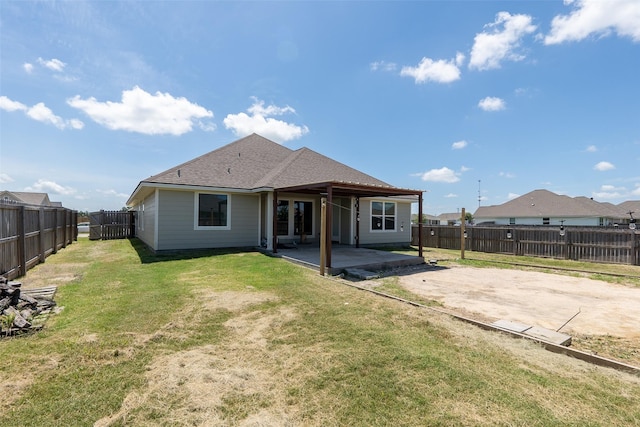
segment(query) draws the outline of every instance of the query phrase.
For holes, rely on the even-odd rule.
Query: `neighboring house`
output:
[[[422,223],[425,225],[440,225],[440,219],[436,216],[427,214],[423,214],[422,217]],[[412,223],[417,225],[418,221],[418,214],[413,214],[412,217]]]
[[[602,203],[586,197],[572,197],[556,194],[547,190],[538,189],[500,205],[482,206],[477,209],[474,215],[474,221],[476,225],[488,224],[505,225],[546,225],[589,226],[612,226],[616,224],[628,224],[630,217],[621,204],[617,206],[610,203]]]
[[[321,201],[324,196],[327,202],[325,229],[330,253],[331,242],[350,245],[409,244],[411,240],[411,203],[422,203],[422,191],[398,188],[306,148],[292,150],[256,134],[252,134],[220,148],[141,181],[127,202],[127,206],[136,211],[136,236],[155,251],[163,250],[262,246],[277,251],[278,244],[318,244],[321,230]]]
[[[439,223],[442,225],[454,225],[458,224],[458,226],[461,222],[461,213],[457,212],[459,213],[443,213],[439,215],[438,214]]]
[[[0,191],[0,203],[10,204],[31,205],[49,207],[62,207],[62,202],[51,202],[47,193],[25,192],[5,191]]]

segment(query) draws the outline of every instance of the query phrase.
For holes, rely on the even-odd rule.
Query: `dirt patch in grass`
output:
[[[266,313],[262,310],[250,310],[256,305],[275,300],[275,296],[262,292],[214,292],[202,290],[197,295],[202,304],[202,310],[228,310],[236,314],[224,324],[228,334],[222,343],[202,346],[157,357],[147,370],[147,388],[129,394],[118,412],[97,422],[94,426],[108,426],[120,423],[132,423],[138,425],[153,425],[153,420],[158,417],[170,425],[214,425],[229,424],[230,420],[241,421],[238,425],[280,426],[290,423],[290,409],[281,396],[287,395],[277,387],[287,381],[274,381],[274,368],[264,364],[282,364],[287,355],[280,352],[277,356],[268,351],[268,343],[278,331],[280,325],[296,318],[295,309],[288,307],[280,307],[274,312]]]
[[[400,285],[418,295],[441,302],[445,308],[469,317],[489,323],[502,319],[554,330],[558,329],[574,337],[573,347],[616,359],[640,367],[640,314],[637,309],[640,305],[640,289],[586,278],[512,269],[481,268],[453,266],[449,268],[425,270],[398,276]],[[578,315],[570,320],[579,311]]]

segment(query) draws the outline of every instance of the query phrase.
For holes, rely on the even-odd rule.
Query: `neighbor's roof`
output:
[[[633,213],[635,218],[640,218],[640,200],[637,200],[633,201],[626,201],[616,206],[623,212],[628,215],[630,211],[631,212]]]
[[[24,192],[6,191],[7,190],[0,192],[0,198],[8,197],[8,198],[17,202],[30,205],[49,206],[57,206],[62,204],[55,202],[50,202],[49,198],[47,193],[29,192]]]
[[[591,217],[624,218],[628,216],[621,207],[608,203],[602,203],[586,197],[571,197],[557,194],[547,190],[538,189],[500,205],[486,206],[479,207],[473,215],[475,219],[484,218],[527,217],[533,218],[544,217]]]
[[[247,190],[296,188],[325,183],[349,183],[357,186],[391,190],[396,188],[382,181],[307,148],[292,150],[256,134],[252,134],[201,156],[143,180],[129,200],[134,198],[141,186],[165,185],[207,187]],[[417,190],[406,190],[406,192],[417,192]]]

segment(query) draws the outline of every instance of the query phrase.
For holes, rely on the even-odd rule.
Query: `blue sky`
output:
[[[141,180],[255,132],[293,149],[305,146],[399,187],[425,190],[425,213],[455,212],[463,207],[472,212],[481,205],[499,204],[538,188],[613,203],[640,199],[640,3],[636,0],[577,0],[573,2],[552,1],[272,2],[58,2],[1,1],[0,6],[0,190],[48,192],[51,199],[76,210],[120,209]]]

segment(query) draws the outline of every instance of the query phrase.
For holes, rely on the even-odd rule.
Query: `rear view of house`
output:
[[[326,234],[329,242],[351,245],[409,244],[411,239],[411,203],[422,205],[422,191],[398,188],[306,148],[292,150],[256,134],[252,134],[199,157],[141,181],[126,204],[137,212],[136,235],[153,250],[242,247],[262,246],[275,251],[280,243],[313,244],[319,242],[321,226],[321,199],[326,201]]]

